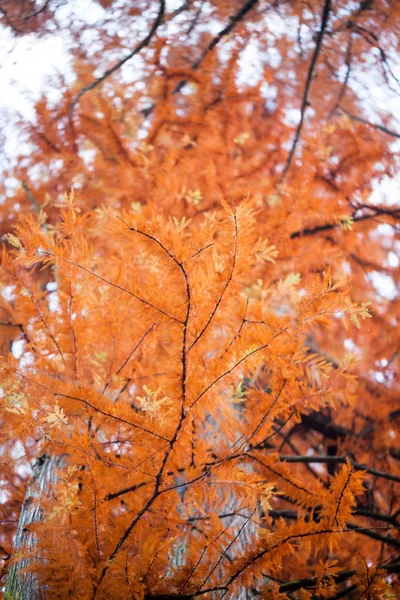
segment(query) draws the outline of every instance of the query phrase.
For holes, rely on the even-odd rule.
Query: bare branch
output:
[[[326,463],[345,464],[348,460],[355,469],[365,471],[377,477],[383,478],[400,483],[400,477],[388,472],[378,470],[353,460],[351,458],[344,456],[312,456],[280,455],[280,460],[290,463],[301,463],[305,464],[320,463]]]
[[[148,46],[161,23],[162,23],[165,11],[165,0],[160,0],[160,7],[156,19],[147,36],[126,56],[120,60],[109,69],[100,77],[96,79],[90,84],[82,88],[72,102],[68,115],[71,119],[74,109],[80,100],[85,93],[94,89],[102,83],[106,79],[115,72],[121,68],[124,64],[141,51],[144,47]]]
[[[315,67],[322,47],[322,43],[328,20],[331,4],[331,0],[325,0],[322,16],[320,29],[317,37],[316,44],[307,75],[300,112],[300,118],[291,147],[280,181],[281,184],[284,181],[291,166],[298,142],[300,138],[304,120],[306,108],[309,106],[309,96]]]
[[[35,211],[38,216],[40,215],[41,209],[39,205],[28,186],[23,180],[21,183],[22,187],[24,190],[27,197]]]
[[[201,55],[199,59],[192,64],[192,68],[196,70],[201,64],[206,56],[211,50],[215,48],[222,38],[229,34],[234,28],[255,5],[257,4],[258,0],[248,0],[242,7],[234,16],[230,17],[230,21],[228,25],[221,30],[211,41]]]
[[[353,222],[357,222],[371,219],[375,218],[380,215],[384,215],[396,217],[400,209],[396,209],[392,210],[388,209],[383,209],[379,207],[372,207],[371,205],[370,209],[375,212],[371,214],[364,214],[356,217],[356,211],[351,215]],[[340,223],[326,223],[328,224],[321,225],[311,228],[305,228],[305,229],[293,232],[290,236],[290,239],[294,239],[299,237],[313,235],[320,232],[327,231],[340,227]]]
[[[352,120],[359,122],[374,128],[392,137],[396,138],[400,138],[400,133],[395,132],[382,125],[373,123],[354,114],[350,113],[342,107],[340,107],[340,111],[348,116]],[[339,111],[335,114],[341,114]]]
[[[317,585],[319,578],[315,577],[313,578],[307,578],[299,579],[282,584],[279,589],[279,593],[291,593],[303,588],[313,588]],[[379,565],[376,568],[380,570],[384,570],[388,573],[400,573],[400,563],[394,562],[395,563],[390,563]],[[347,571],[344,571],[330,578],[336,583],[339,583],[347,580],[358,572],[354,570]]]

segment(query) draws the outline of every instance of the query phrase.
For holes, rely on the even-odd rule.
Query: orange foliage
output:
[[[81,28],[70,22],[76,80],[71,89],[60,76],[61,99],[55,107],[44,96],[36,105],[37,124],[22,125],[34,152],[4,171],[4,177],[24,184],[4,191],[0,323],[3,332],[0,367],[2,492],[0,548],[6,567],[18,566],[25,557],[45,599],[208,598],[389,598],[398,595],[399,432],[398,205],[376,199],[376,181],[393,174],[398,150],[387,142],[400,136],[383,112],[373,123],[351,76],[365,71],[366,52],[373,46],[388,90],[396,79],[391,67],[398,10],[381,0],[349,8],[345,2],[308,2],[190,2],[170,13],[164,3],[101,2],[105,18],[96,27],[101,48],[90,54]],[[33,458],[45,455],[63,458],[57,479],[40,502],[42,519],[28,527],[36,543],[11,549]],[[15,2],[8,2],[5,24],[17,35],[50,31],[57,12],[51,2],[35,17],[16,16]],[[134,23],[146,8],[146,32],[124,51],[119,38],[107,30],[111,12],[118,9],[120,22]],[[262,66],[258,81],[243,83],[243,57],[252,43]],[[139,75],[121,74],[120,54],[138,63]],[[101,64],[105,78],[96,82],[93,73]],[[208,28],[212,22],[222,24],[216,38]],[[290,121],[291,110],[298,109],[298,124]],[[382,282],[396,289],[385,297]]]

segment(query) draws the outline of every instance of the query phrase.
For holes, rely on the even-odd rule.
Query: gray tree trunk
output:
[[[37,540],[36,535],[29,531],[28,526],[43,519],[41,504],[43,498],[49,495],[52,485],[57,482],[57,471],[63,466],[66,456],[56,457],[44,455],[38,459],[33,468],[33,478],[27,488],[19,519],[17,531],[14,542],[14,547],[16,551],[25,549],[27,551],[34,550]],[[44,595],[40,589],[39,583],[33,572],[23,572],[25,568],[29,566],[29,559],[23,559],[10,567],[7,578],[5,592],[5,600],[44,600]],[[233,516],[227,520],[229,524],[238,534],[241,529],[240,534],[228,555],[231,560],[243,554],[247,548],[257,536],[257,531],[254,525],[250,520],[243,529],[243,518]],[[184,563],[183,556],[185,552],[185,544],[181,542],[177,547],[172,562],[173,567],[178,568]],[[253,592],[242,587],[238,592],[236,600],[251,600],[255,597]],[[227,502],[227,512],[234,511],[234,501],[232,506]]]
[[[57,470],[61,467],[65,457],[53,457],[44,455],[38,459],[33,468],[33,475],[32,482],[28,485],[21,511],[14,543],[14,547],[16,551],[25,549],[29,551],[34,549],[36,542],[36,535],[30,532],[28,526],[42,519],[41,500],[48,495],[51,487],[57,480]],[[43,600],[38,582],[33,573],[26,573],[22,572],[29,564],[29,559],[24,559],[10,567],[6,582],[5,595],[6,600]]]

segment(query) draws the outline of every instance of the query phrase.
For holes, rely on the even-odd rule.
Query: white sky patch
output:
[[[17,460],[25,455],[25,449],[23,445],[20,440],[17,440],[14,446],[11,451],[11,455],[13,459]]]
[[[373,190],[369,198],[369,203],[379,205],[384,203],[392,206],[396,205],[400,206],[400,172],[393,177],[388,175],[384,175],[378,179],[373,180]],[[399,112],[400,110],[400,101],[399,103]]]
[[[121,67],[120,71],[123,82],[127,84],[140,80],[146,73],[146,65],[144,59],[139,55],[137,55],[128,61]],[[135,83],[136,87],[137,83]]]
[[[395,284],[393,280],[389,275],[375,271],[373,271],[369,274],[369,278],[371,282],[380,295],[389,300],[393,300],[397,296],[397,292]]]
[[[14,293],[16,286],[14,285],[7,285],[1,290],[1,294],[4,299],[8,302],[11,302],[16,298],[16,294]]]
[[[262,53],[260,51],[258,43],[255,39],[251,39],[240,56],[239,61],[239,71],[236,80],[238,87],[247,86],[254,86],[258,84],[263,75]]]
[[[34,356],[33,352],[25,352],[21,358],[20,360],[19,367],[22,372],[25,368],[30,367],[34,364]]]
[[[29,155],[32,150],[30,145],[26,143],[25,135],[20,131],[16,125],[20,115],[28,121],[34,122],[36,117],[34,108],[34,104],[45,90],[49,95],[51,102],[56,103],[60,98],[59,91],[47,84],[51,76],[56,74],[56,69],[62,70],[68,82],[73,82],[72,71],[70,67],[70,56],[67,50],[65,42],[62,36],[48,36],[39,38],[33,34],[29,34],[20,38],[15,39],[8,30],[0,25],[0,110],[3,114],[2,119],[3,134],[5,139],[4,152],[11,160],[22,154]],[[8,189],[8,193],[12,194],[12,189]]]
[[[10,496],[10,492],[7,490],[3,488],[7,485],[8,485],[8,481],[6,480],[0,480],[0,504],[5,504],[8,500]]]
[[[284,120],[284,123],[289,126],[294,126],[298,125],[299,122],[301,117],[301,111],[298,109],[290,109],[286,111],[286,112]]]
[[[181,0],[166,0],[166,11],[167,13],[172,12],[180,8],[185,5],[185,2]]]
[[[25,348],[26,342],[26,340],[22,339],[18,339],[20,340],[14,340],[11,345],[11,351],[14,358],[19,359],[22,357]]]
[[[92,148],[80,148],[78,152],[79,155],[82,159],[84,163],[87,167],[89,167],[94,164],[93,163],[96,156],[96,150]]]
[[[48,300],[48,305],[50,312],[55,312],[60,313],[61,311],[61,307],[59,297],[57,293],[58,292],[53,292],[49,294],[48,293],[47,302]]]
[[[353,64],[352,73],[349,82],[349,86],[355,91],[359,98],[359,101],[362,108],[361,114],[363,113],[373,123],[386,125],[386,123],[382,123],[382,115],[386,115],[389,119],[389,127],[400,134],[400,121],[396,118],[400,112],[400,100],[398,94],[399,90],[398,85],[390,73],[386,72],[386,77],[382,71],[380,52],[378,48],[373,47],[368,52],[364,52],[361,68],[356,68]],[[397,64],[390,60],[390,67],[393,74],[397,79],[400,79],[400,66],[399,57],[396,55]],[[387,78],[391,88],[390,89],[385,80]]]
[[[46,287],[47,291],[52,292],[56,291],[58,289],[58,285],[57,282],[53,281],[46,283]]]
[[[396,268],[399,266],[400,262],[398,255],[391,251],[388,254],[387,260],[389,267]]]
[[[48,36],[41,39],[32,34],[14,40],[9,32],[0,26],[0,35],[3,43],[0,48],[0,85],[1,89],[0,102],[0,108],[12,109],[20,113],[29,120],[34,120],[35,116],[33,102],[39,98],[45,87],[46,78],[55,72],[56,67],[61,65],[65,68],[70,64],[70,56],[66,49],[64,39],[60,36]]]
[[[282,60],[281,56],[279,52],[276,48],[272,47],[271,47],[267,49],[266,54],[266,60],[267,64],[271,66],[273,69],[278,68]]]
[[[352,351],[355,349],[355,345],[353,341],[349,338],[346,338],[344,341],[344,346],[348,351]]]
[[[265,105],[268,110],[272,113],[276,108],[277,104],[277,100],[278,90],[276,86],[268,84],[266,81],[261,84],[261,93],[263,97],[266,101]]]
[[[325,468],[323,464],[321,463],[316,463],[318,462],[314,463],[310,463],[313,469],[317,472],[321,473],[321,474],[325,472]],[[306,453],[309,456],[313,456],[315,453],[313,449],[311,448],[309,448]]]
[[[385,378],[383,373],[378,371],[374,371],[373,374],[374,379],[379,383],[384,383],[385,379]]]
[[[387,223],[380,223],[375,229],[371,231],[369,235],[370,235],[371,239],[375,240],[381,237],[389,237],[389,238],[393,237],[395,232],[393,226]]]
[[[95,26],[97,22],[105,18],[107,14],[105,10],[102,8],[100,3],[92,0],[70,0],[57,9],[56,16],[59,23],[63,24],[68,23],[71,19],[75,20],[77,15],[85,24]]]

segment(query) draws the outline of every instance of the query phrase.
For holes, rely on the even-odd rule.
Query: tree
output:
[[[398,409],[398,269],[398,207],[375,197],[376,181],[394,173],[397,149],[387,142],[398,137],[393,118],[378,112],[372,119],[358,85],[370,47],[376,48],[376,73],[395,94],[396,9],[378,1],[350,9],[337,3],[250,3],[186,3],[169,13],[164,3],[119,4],[119,19],[133,27],[143,11],[148,33],[121,42],[109,31],[112,2],[102,3],[105,18],[95,26],[100,50],[91,55],[84,39],[90,28],[70,24],[76,80],[71,89],[60,77],[61,100],[54,107],[44,96],[36,105],[37,123],[23,127],[36,152],[21,158],[4,173],[22,186],[6,191],[4,232],[15,222],[15,203],[21,207],[17,225],[5,242],[2,266],[2,443],[5,529],[0,542],[10,572],[29,570],[45,598],[255,597],[278,598],[383,598],[398,593]],[[11,541],[29,477],[20,465],[43,455],[64,458],[40,503],[41,520],[26,527],[27,538],[12,552]],[[15,17],[12,1],[5,9],[6,23],[17,35],[51,30],[59,8],[49,2],[35,18]],[[244,83],[242,61],[255,47],[261,71],[257,80]],[[141,59],[140,73],[121,76],[123,66]],[[299,109],[297,124],[289,120],[292,109]],[[214,38],[210,25],[222,24]],[[75,195],[62,196],[74,184]]]

